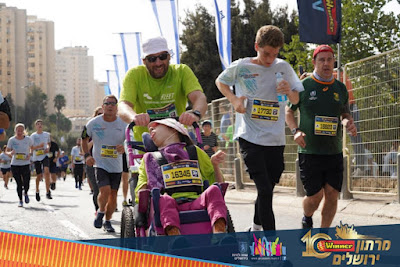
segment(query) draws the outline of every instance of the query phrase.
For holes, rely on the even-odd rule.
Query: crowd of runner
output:
[[[352,136],[357,134],[348,106],[348,95],[345,85],[333,77],[334,53],[329,46],[323,45],[316,48],[313,55],[314,72],[302,81],[287,62],[276,57],[284,43],[283,33],[279,28],[269,25],[259,28],[255,41],[256,56],[236,60],[217,77],[216,84],[221,93],[229,100],[236,114],[236,125],[229,127],[233,137],[226,141],[238,140],[242,157],[258,194],[255,202],[253,222],[249,231],[275,230],[275,219],[272,207],[273,190],[284,169],[285,121],[291,128],[296,142],[299,146],[300,176],[307,194],[304,200],[304,216],[301,222],[303,228],[313,228],[312,217],[323,197],[322,227],[329,227],[336,212],[337,196],[341,189],[342,175],[341,127],[346,128]],[[200,123],[207,110],[206,97],[193,71],[185,64],[169,64],[172,54],[164,37],[156,37],[143,42],[143,65],[131,69],[126,74],[120,96],[107,95],[85,127],[68,157],[52,139],[50,133],[43,131],[43,121],[39,119],[35,122],[36,131],[29,136],[25,131],[25,125],[19,122],[14,126],[14,136],[10,137],[0,156],[5,189],[9,186],[10,170],[17,184],[19,207],[30,202],[28,191],[32,164],[36,173],[35,196],[37,201],[41,200],[40,181],[44,179],[46,199],[53,199],[51,191],[56,189],[57,178],[66,180],[67,165],[70,164],[75,181],[75,188],[81,191],[87,173],[95,210],[94,227],[110,232],[115,231],[110,221],[117,205],[117,193],[122,180],[123,204],[127,205],[127,193],[129,172],[124,148],[125,130],[128,124],[132,122],[136,124],[133,135],[136,141],[142,141],[142,133],[150,131],[150,136],[167,162],[183,172],[188,171],[175,162],[189,159],[187,152],[190,143],[186,139],[189,135],[184,126]],[[196,186],[198,177],[191,176],[189,184],[181,185],[173,178],[174,191],[165,184],[167,196],[163,196],[160,206],[166,206],[170,212],[161,214],[163,227],[166,234],[179,234],[179,219],[170,216],[177,210],[186,210],[191,205],[207,207],[215,232],[223,232],[226,226],[226,207],[218,190],[200,192]],[[218,165],[224,161],[225,153],[218,150],[217,135],[211,132],[212,121],[203,121],[203,151],[197,153],[202,164],[196,167],[198,172],[206,172],[219,182],[224,181]],[[134,176],[139,180],[136,190],[162,185],[162,179],[170,176],[158,170],[160,167],[155,160],[143,160]],[[301,109],[300,126],[294,119],[294,111]],[[164,118],[179,116],[179,122],[170,122]],[[163,119],[157,123],[149,123],[153,119]],[[192,109],[186,109],[189,101]]]

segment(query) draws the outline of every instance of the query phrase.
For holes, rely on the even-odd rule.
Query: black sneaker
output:
[[[100,212],[97,212],[96,217],[94,221],[94,227],[97,228],[101,228],[103,223],[103,218],[105,214]]]
[[[47,200],[48,199],[52,199],[51,192],[49,191],[46,195]]]
[[[23,201],[21,201],[23,200],[19,201],[18,207],[23,207]]]
[[[115,230],[112,226],[110,221],[105,221],[103,225],[104,231],[109,232],[115,232]]]
[[[66,179],[65,175],[63,178],[64,182]]]
[[[30,201],[30,200],[27,194],[25,196],[25,202],[27,205]]]
[[[50,187],[51,190],[55,190],[56,186],[56,184],[55,183],[51,183],[50,186]]]
[[[38,191],[36,194],[36,200],[39,201],[40,201],[41,197],[40,199],[40,195]]]
[[[312,217],[309,217],[303,216],[302,221],[302,228],[305,229],[309,229],[313,228],[313,222]]]

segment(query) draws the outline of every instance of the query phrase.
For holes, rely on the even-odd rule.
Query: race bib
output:
[[[251,117],[253,119],[265,120],[270,121],[277,121],[279,117],[279,113],[280,109],[279,103],[276,101],[272,101],[259,99],[255,99],[253,100]]]
[[[147,109],[146,112],[147,113],[149,114],[151,120],[152,119],[158,119],[172,117],[176,117],[177,115],[176,108],[174,103],[172,103],[160,108]]]
[[[199,167],[198,161],[186,160],[179,161],[161,166],[162,175],[163,177],[165,190],[166,189],[174,188],[184,186],[202,186],[203,184],[200,172]]]
[[[78,162],[82,161],[82,157],[81,156],[77,156],[74,158],[76,162]]]
[[[15,159],[18,160],[25,160],[26,158],[26,154],[24,153],[16,153],[15,155]]]
[[[106,158],[117,158],[118,156],[118,151],[116,150],[116,146],[114,146],[102,145],[101,150],[101,157]]]
[[[339,121],[337,117],[316,116],[315,116],[315,120],[314,135],[336,136],[338,125],[338,121]]]
[[[44,150],[42,149],[38,149],[40,150],[36,150],[36,156],[39,156],[44,155]]]

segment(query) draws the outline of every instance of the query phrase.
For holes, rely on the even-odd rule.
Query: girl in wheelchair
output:
[[[181,235],[180,228],[179,212],[182,211],[207,209],[208,214],[210,218],[213,233],[224,233],[226,229],[226,224],[227,210],[223,196],[219,187],[211,184],[215,182],[219,183],[223,182],[223,177],[218,165],[223,162],[225,156],[224,152],[219,151],[210,158],[205,152],[198,147],[194,146],[185,127],[174,119],[168,118],[152,122],[148,125],[151,139],[158,148],[158,152],[150,152],[145,154],[140,166],[138,182],[135,191],[137,197],[140,189],[146,189],[159,188],[165,193],[161,195],[159,203],[161,224],[166,235]],[[210,185],[203,193],[203,180],[208,180]],[[198,160],[191,160],[194,158]]]

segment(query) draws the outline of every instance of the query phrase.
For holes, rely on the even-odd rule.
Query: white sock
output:
[[[252,225],[251,231],[261,231],[263,229],[262,226],[254,223]]]

